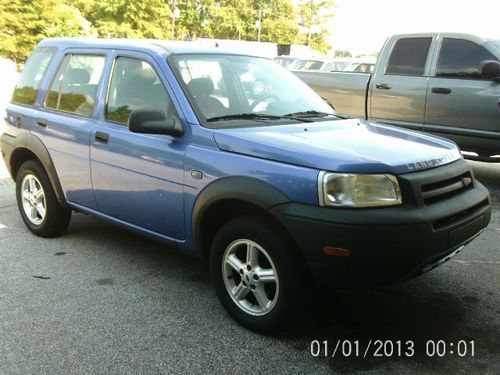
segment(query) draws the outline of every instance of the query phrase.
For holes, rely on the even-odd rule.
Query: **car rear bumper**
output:
[[[0,152],[7,168],[9,172],[10,173],[11,173],[10,168],[10,159],[15,146],[16,137],[14,137],[6,133],[2,133],[0,137]]]
[[[286,228],[293,238],[307,261],[316,283],[343,288],[365,287],[381,285],[407,279],[429,270],[468,243],[487,226],[491,218],[491,205],[488,190],[476,180],[474,186],[458,195],[431,205],[418,207],[410,204],[387,208],[355,209],[339,209],[288,203],[274,207],[271,211]],[[346,250],[337,251],[335,255],[325,255],[324,247]]]

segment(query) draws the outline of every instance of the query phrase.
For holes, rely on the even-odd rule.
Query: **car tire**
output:
[[[69,224],[71,216],[71,210],[61,205],[58,201],[51,183],[43,167],[37,161],[31,160],[22,164],[16,176],[16,195],[18,207],[22,218],[29,230],[40,237],[55,237],[61,235],[67,228]]]
[[[223,226],[215,236],[210,255],[210,270],[218,298],[227,311],[237,322],[251,330],[266,334],[279,332],[296,323],[303,315],[304,309],[307,305],[309,282],[309,272],[296,247],[285,232],[271,220],[261,216],[247,216],[232,220]]]

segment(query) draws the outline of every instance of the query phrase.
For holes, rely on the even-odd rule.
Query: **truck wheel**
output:
[[[45,170],[35,161],[30,160],[21,165],[16,177],[16,196],[19,210],[22,218],[27,227],[35,234],[42,237],[54,237],[63,233],[69,224],[71,216],[71,210],[60,205]]]
[[[232,317],[242,325],[252,330],[263,333],[270,333],[282,330],[292,324],[301,314],[304,304],[302,296],[306,296],[307,280],[305,266],[291,241],[271,221],[259,216],[249,216],[232,220],[221,228],[214,239],[210,256],[210,268],[218,298]]]

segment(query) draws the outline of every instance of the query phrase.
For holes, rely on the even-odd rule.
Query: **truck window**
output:
[[[460,39],[448,38],[444,38],[441,46],[436,75],[440,77],[479,79],[483,78],[480,73],[479,68],[481,62],[485,60],[498,60],[490,52],[483,47],[471,41]]]
[[[385,74],[417,76],[423,76],[428,53],[432,39],[431,37],[420,37],[418,38],[403,38],[397,41],[393,48]]]
[[[87,117],[91,116],[96,100],[97,90],[103,71],[105,60],[105,56],[68,54],[65,58],[58,70],[52,83],[45,102],[45,107],[61,111],[75,114]]]
[[[133,58],[119,57],[115,62],[108,93],[108,101],[106,107],[106,119],[116,123],[127,124],[131,111],[142,109],[152,109],[164,111],[166,117],[171,116],[173,111],[172,103],[166,90],[157,74],[152,66],[146,62],[138,59]]]
[[[20,76],[12,97],[12,102],[27,105],[32,105],[35,103],[41,81],[48,66],[55,52],[56,48],[39,48],[34,51],[27,61],[23,71]]]

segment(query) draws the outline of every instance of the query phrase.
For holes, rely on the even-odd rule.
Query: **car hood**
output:
[[[355,119],[284,125],[269,125],[265,126],[214,130],[214,139],[220,149],[229,152],[307,167],[324,170],[341,172],[390,173],[397,174],[426,169],[449,163],[462,158],[455,143],[446,139],[384,125],[375,124]]]

